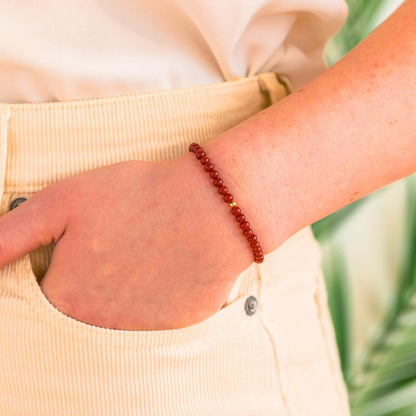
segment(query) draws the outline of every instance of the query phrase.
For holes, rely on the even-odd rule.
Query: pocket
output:
[[[0,270],[0,414],[27,415],[29,408],[31,415],[78,415],[84,413],[106,415],[185,415],[206,414],[234,415],[239,414],[286,415],[279,382],[274,365],[274,350],[260,320],[262,307],[259,290],[259,265],[254,263],[237,278],[246,283],[238,296],[211,317],[201,323],[181,329],[152,331],[117,330],[99,327],[77,321],[56,309],[44,295],[33,273],[29,254]],[[246,313],[246,300],[253,296],[257,299],[258,307],[255,313]]]
[[[125,337],[129,338],[129,344],[134,340],[138,347],[161,347],[185,342],[205,336],[243,319],[246,314],[244,308],[244,302],[247,297],[257,295],[258,280],[257,271],[251,268],[238,277],[250,283],[245,286],[245,292],[239,294],[238,298],[225,306],[209,318],[200,323],[183,328],[167,330],[121,330],[101,327],[79,321],[61,312],[48,300],[42,291],[34,272],[30,255],[24,255],[20,261],[21,272],[16,272],[16,278],[23,294],[33,312],[49,325],[55,328],[59,328],[59,332],[71,338],[82,340],[94,338],[95,345],[112,346],[113,336],[119,339]]]

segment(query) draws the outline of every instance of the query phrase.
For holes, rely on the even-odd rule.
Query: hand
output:
[[[56,243],[50,265],[40,284],[42,290],[49,301],[60,311],[77,320],[104,328],[142,330],[156,330],[182,328],[205,320],[221,309],[238,275],[252,263],[251,251],[236,222],[229,213],[230,207],[222,199],[193,154],[188,153],[162,162],[131,161],[105,166],[79,174],[44,188],[19,206],[0,218],[0,268],[40,246]]]

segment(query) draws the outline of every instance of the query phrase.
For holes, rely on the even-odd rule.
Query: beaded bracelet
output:
[[[236,202],[233,202],[233,196],[228,192],[228,188],[223,184],[223,180],[219,177],[219,173],[215,170],[213,165],[206,156],[200,145],[196,143],[192,143],[189,147],[189,151],[195,153],[196,158],[200,160],[205,169],[213,180],[213,184],[217,187],[220,194],[224,196],[224,201],[230,204],[232,208],[231,213],[235,216],[238,223],[239,223],[244,235],[250,244],[254,255],[254,262],[261,263],[264,261],[264,255],[256,236],[251,228],[245,216],[241,211],[241,208],[236,205]]]

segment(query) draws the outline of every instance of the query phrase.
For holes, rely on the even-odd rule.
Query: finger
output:
[[[41,191],[24,202],[17,207],[0,217],[0,269],[9,263],[34,250],[40,246],[48,245],[60,238],[65,230],[67,216],[65,212],[65,208],[56,197],[57,195],[50,191],[44,192]]]

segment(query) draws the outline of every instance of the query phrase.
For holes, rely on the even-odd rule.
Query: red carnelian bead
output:
[[[188,150],[191,152],[193,152],[194,148],[194,147],[199,146],[197,143],[191,143]]]
[[[240,223],[240,225],[241,229],[246,230],[248,230],[250,225],[247,221],[244,221]]]
[[[260,244],[257,242],[253,242],[252,244],[251,242],[251,246],[254,250],[254,248],[260,247]]]
[[[218,192],[222,195],[226,195],[228,191],[228,188],[224,186],[222,186],[218,188]]]
[[[203,164],[203,165],[209,162],[209,161],[208,157],[205,156],[200,159],[201,164]]]
[[[254,262],[258,263],[262,263],[264,260],[264,256],[260,257],[254,257]]]
[[[194,146],[193,148],[193,152],[196,153],[198,151],[203,149],[199,146]]]
[[[237,206],[234,206],[231,211],[233,215],[237,215],[241,214],[241,208]]]
[[[261,248],[262,247],[258,247],[258,248],[253,249],[253,253],[256,254],[262,254],[263,252]]]
[[[241,222],[246,219],[245,215],[243,214],[238,215],[236,216],[236,220],[239,222]]]
[[[255,257],[263,256],[263,251],[261,250],[259,251],[255,251],[254,254]]]
[[[222,180],[223,179],[217,178],[213,180],[213,184],[218,187],[222,186],[223,182]]]
[[[204,165],[204,167],[205,171],[209,172],[213,170],[214,167],[212,163],[208,163]]]
[[[214,170],[212,170],[209,175],[212,179],[214,179],[218,178],[219,174],[218,171]]]
[[[232,195],[228,193],[228,195],[227,193],[224,197],[224,201],[228,203],[231,203],[233,201],[233,197]]]
[[[248,237],[253,235],[254,234],[253,230],[249,228],[250,229],[244,230],[243,235],[244,233],[244,236]]]
[[[255,235],[251,235],[253,236],[248,237],[248,241],[251,243],[255,242],[256,240],[257,242],[257,236]]]
[[[195,154],[198,159],[200,159],[205,156],[205,152],[201,149],[202,150],[198,150]]]

